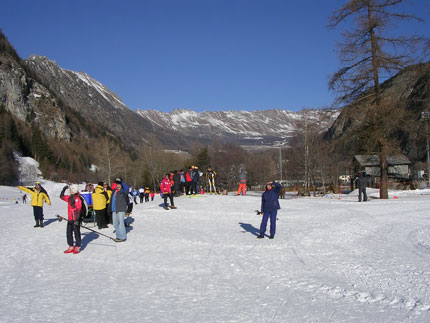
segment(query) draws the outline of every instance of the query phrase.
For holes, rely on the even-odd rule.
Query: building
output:
[[[391,179],[395,179],[400,181],[405,180],[409,180],[411,176],[411,163],[409,159],[404,155],[396,155],[394,156],[387,156],[388,172],[388,177]],[[356,175],[364,171],[368,175],[373,176],[376,178],[380,178],[380,159],[378,155],[355,155],[352,167]]]

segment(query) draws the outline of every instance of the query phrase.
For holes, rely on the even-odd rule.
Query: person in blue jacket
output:
[[[265,191],[262,195],[261,209],[262,219],[260,227],[260,234],[256,237],[260,239],[264,237],[266,230],[268,220],[270,217],[270,239],[274,238],[276,231],[277,210],[281,209],[280,208],[279,201],[279,193],[283,187],[279,183],[273,182],[266,183],[266,187]]]

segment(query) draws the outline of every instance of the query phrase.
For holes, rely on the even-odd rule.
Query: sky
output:
[[[327,29],[328,17],[346,1],[342,0],[321,1],[317,0],[289,1],[285,0],[106,0],[83,1],[49,0],[38,1],[28,0],[17,1],[0,0],[0,28],[23,59],[33,54],[45,56],[54,61],[62,68],[86,73],[119,95],[123,102],[132,109],[155,109],[167,113],[179,107],[198,111],[285,109],[295,111],[305,108],[321,108],[331,106],[336,95],[328,90],[328,79],[340,66],[336,48],[342,29]],[[421,33],[430,30],[430,1],[410,0],[406,7],[407,11],[418,15],[428,21],[420,24],[412,23],[407,26],[409,31]]]

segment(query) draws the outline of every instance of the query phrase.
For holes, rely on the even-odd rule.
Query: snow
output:
[[[52,206],[45,206],[45,228],[34,228],[31,205],[13,201],[22,196],[17,188],[0,186],[0,208],[2,219],[0,230],[0,243],[2,247],[2,261],[0,265],[0,322],[7,322],[430,322],[430,219],[428,210],[430,190],[390,191],[390,200],[379,200],[377,191],[369,190],[370,202],[358,203],[356,191],[346,196],[330,195],[323,197],[295,198],[290,195],[280,201],[281,209],[278,214],[276,239],[256,239],[261,217],[254,211],[260,207],[261,192],[251,192],[246,196],[213,196],[182,197],[175,199],[176,210],[163,210],[159,196],[152,202],[135,205],[126,241],[120,244],[82,228],[83,243],[82,252],[76,255],[62,253],[66,248],[65,223],[57,221],[55,214],[66,215],[66,203],[58,198],[63,184],[41,181],[52,199]],[[100,232],[115,237],[111,227]]]

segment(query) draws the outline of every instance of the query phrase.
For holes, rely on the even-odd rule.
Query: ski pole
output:
[[[79,225],[79,226],[93,232],[105,237],[106,237],[114,241],[115,241],[114,238],[111,237],[102,233],[87,227],[80,224]],[[56,216],[59,220],[60,223],[62,220],[66,220],[68,222],[75,222],[70,220],[69,220],[57,214]]]

